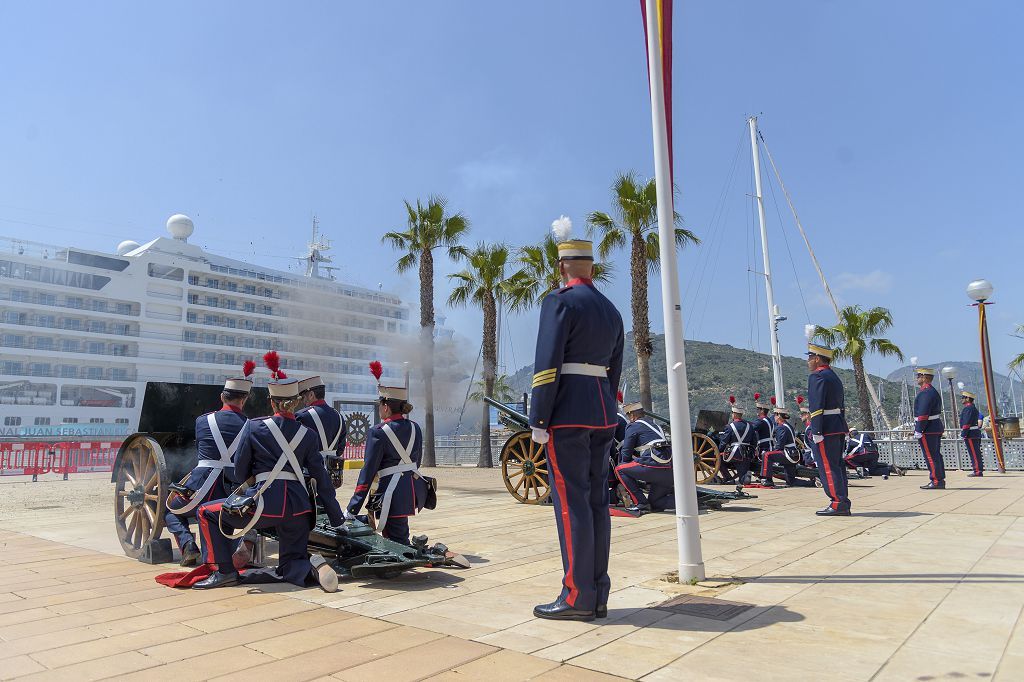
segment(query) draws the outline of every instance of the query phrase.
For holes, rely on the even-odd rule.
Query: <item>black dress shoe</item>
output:
[[[199,549],[194,541],[187,541],[181,549],[181,558],[178,564],[182,567],[192,567],[197,565],[201,554]]]
[[[830,507],[825,508],[815,512],[817,516],[851,516],[851,511],[848,509],[844,510],[840,510],[834,509]]]
[[[595,617],[599,619],[607,618],[608,614],[608,608],[606,604],[604,605],[598,605],[595,610]]]
[[[560,598],[552,603],[535,606],[533,611],[533,615],[538,618],[557,620],[592,621],[595,617],[595,612],[592,610],[587,610],[577,609],[567,604],[563,599]]]
[[[640,504],[642,505],[637,505],[626,507],[626,511],[632,514],[641,514],[648,513],[652,511],[650,504]]]
[[[240,577],[237,572],[227,573],[223,573],[216,571],[203,580],[194,584],[192,589],[209,589],[235,585],[239,583]]]
[[[972,473],[974,472],[967,474],[967,477],[982,477],[983,475],[983,473]]]
[[[945,489],[945,484],[944,482],[936,484],[931,482],[919,487],[923,490],[938,489]]]

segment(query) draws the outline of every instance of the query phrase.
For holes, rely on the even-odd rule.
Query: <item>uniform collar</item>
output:
[[[566,287],[569,287],[577,285],[582,285],[593,286],[593,280],[585,278],[573,278],[567,282]]]
[[[295,420],[295,414],[288,412],[275,412],[273,416],[279,417],[290,420]]]
[[[315,406],[327,406],[329,407],[328,403],[324,400],[322,399],[318,399],[310,404],[310,407]]]
[[[740,417],[735,417],[731,420],[734,421],[742,421],[744,420]]]
[[[389,417],[383,420],[385,422],[389,422],[398,420],[405,419],[405,415],[401,414],[396,414],[398,415],[392,415]]]
[[[224,404],[220,411],[231,411],[241,415],[245,413],[242,410],[232,405]]]
[[[923,391],[924,390],[932,387],[932,383],[925,383],[925,384],[919,387],[919,390]]]
[[[815,369],[814,372],[819,372],[827,369],[831,369],[830,365],[824,365]]]

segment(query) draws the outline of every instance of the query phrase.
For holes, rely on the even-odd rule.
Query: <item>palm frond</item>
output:
[[[890,340],[885,338],[874,338],[869,341],[871,351],[885,357],[896,357],[903,362],[904,355],[901,349],[894,343]]]
[[[418,252],[410,252],[400,257],[396,264],[396,269],[398,273],[403,273],[408,271],[417,265],[418,261]]]

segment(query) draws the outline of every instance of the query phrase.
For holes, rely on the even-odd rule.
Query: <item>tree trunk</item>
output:
[[[432,253],[429,249],[423,249],[420,258],[420,308],[421,338],[425,351],[422,369],[422,375],[424,384],[425,404],[423,447],[421,465],[425,467],[436,466],[435,451],[433,378],[434,366],[434,327],[435,323],[433,298],[434,268]]]
[[[864,366],[862,357],[854,357],[853,360],[858,399],[858,403],[863,423],[861,430],[873,432],[875,431],[870,401],[868,393],[867,377]]]
[[[497,318],[496,305],[493,295],[488,294],[484,300],[483,311],[484,322],[483,327],[482,355],[483,361],[484,396],[493,397],[497,358],[496,324]],[[483,468],[492,468],[493,460],[490,443],[490,413],[489,406],[484,402],[484,417],[481,430],[481,440],[478,467]]]
[[[641,234],[637,233],[632,236],[630,263],[632,289],[631,296],[631,307],[634,345],[637,358],[638,377],[640,400],[646,410],[652,410],[652,400],[649,361],[653,351],[650,335],[650,329],[648,299],[648,274],[646,258],[646,245]]]

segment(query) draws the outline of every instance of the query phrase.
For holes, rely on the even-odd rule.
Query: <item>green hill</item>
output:
[[[687,371],[690,393],[691,418],[694,420],[701,409],[728,410],[728,395],[735,395],[738,402],[748,410],[748,416],[753,414],[753,396],[756,391],[768,397],[773,393],[773,380],[770,355],[737,348],[728,345],[689,340],[686,344]],[[664,345],[664,335],[656,335],[653,339],[655,349],[651,361],[653,407],[655,411],[667,415],[668,410]],[[796,395],[806,395],[807,371],[804,358],[782,357],[787,406],[795,410]],[[624,362],[623,381],[627,388],[627,400],[637,397],[638,378],[631,336],[627,335]],[[855,427],[861,419],[857,403],[853,371],[837,368],[837,372],[844,383],[848,419]],[[886,382],[884,406],[890,419],[896,420],[901,386],[897,383]],[[521,368],[509,381],[517,394],[529,390],[534,372],[533,365]],[[877,386],[878,377],[872,377],[872,383]]]

